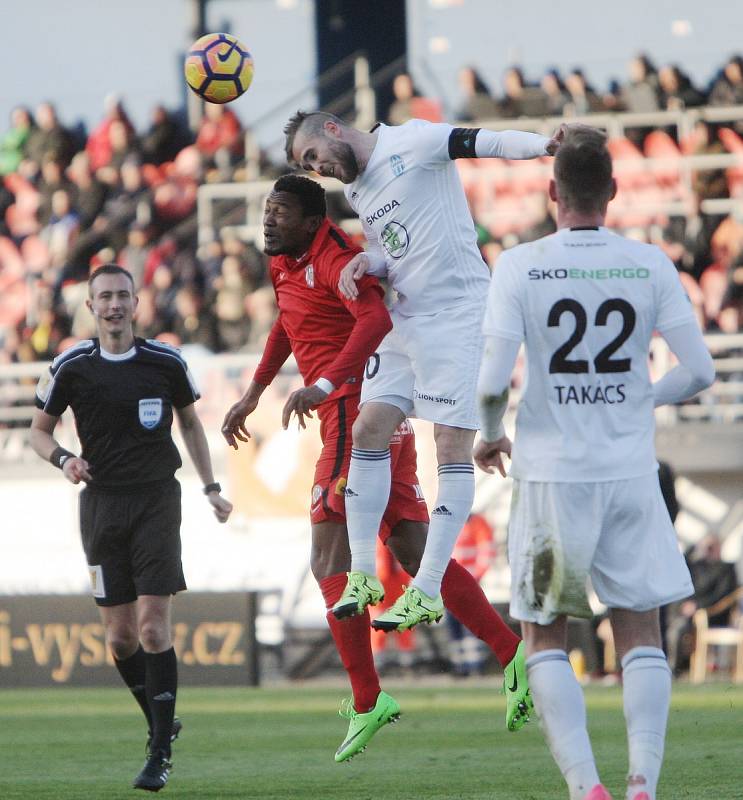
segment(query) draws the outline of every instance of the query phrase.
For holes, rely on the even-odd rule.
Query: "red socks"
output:
[[[513,659],[520,640],[490,604],[479,584],[471,574],[453,558],[449,563],[442,580],[441,592],[445,607],[476,636],[488,645],[495,654],[503,668]]]
[[[345,572],[320,579],[319,584],[328,612],[326,616],[338,652],[351,683],[354,699],[354,706],[357,712],[363,713],[372,709],[381,690],[372,654],[370,635],[370,619],[368,611],[361,615],[356,615],[339,621],[330,610],[340,598],[347,581]]]

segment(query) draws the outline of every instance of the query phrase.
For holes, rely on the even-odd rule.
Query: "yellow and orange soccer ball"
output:
[[[185,60],[184,71],[187,84],[201,98],[211,103],[222,104],[232,101],[244,93],[250,86],[253,76],[253,59],[246,47],[235,37],[225,33],[213,33],[200,37],[192,46]]]

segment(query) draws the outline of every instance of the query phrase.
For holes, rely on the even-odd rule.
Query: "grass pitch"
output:
[[[268,689],[181,688],[178,709],[185,728],[174,750],[174,770],[164,796],[175,798],[268,800],[348,798],[352,800],[562,800],[568,795],[536,723],[517,733],[507,733],[503,720],[506,707],[495,681],[426,687],[403,683],[384,686],[402,703],[402,721],[379,732],[365,753],[346,764],[335,764],[332,757],[348,725],[335,713],[344,689],[299,685]],[[61,689],[47,690],[0,690],[0,799],[5,800],[79,800],[144,797],[128,787],[143,763],[145,728],[139,711],[124,689]],[[740,764],[743,687],[720,684],[702,687],[675,685],[664,768],[658,797],[669,800],[733,800],[743,797],[743,775]],[[626,750],[620,688],[590,688],[586,690],[592,738],[602,780],[619,800],[623,799]]]

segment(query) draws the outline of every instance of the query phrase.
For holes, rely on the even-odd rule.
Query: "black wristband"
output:
[[[52,452],[49,458],[50,463],[57,468],[62,469],[64,462],[68,459],[74,457],[74,454],[59,446]]]
[[[203,491],[206,496],[212,492],[221,493],[221,486],[218,482],[214,482],[204,486]]]

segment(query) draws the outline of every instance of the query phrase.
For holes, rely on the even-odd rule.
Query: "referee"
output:
[[[181,518],[180,486],[173,473],[183,465],[171,434],[174,411],[177,415],[186,447],[204,486],[206,496],[219,522],[227,521],[233,506],[220,495],[221,487],[214,480],[207,441],[193,404],[199,397],[183,357],[171,346],[133,336],[133,317],[137,304],[131,273],[112,263],[98,268],[89,279],[89,298],[85,301],[96,321],[97,337],[74,345],[57,357],[39,383],[30,441],[35,452],[60,470],[72,484],[87,483],[80,495],[81,535],[91,579],[92,590],[118,670],[146,716],[149,728],[147,759],[133,786],[155,792],[165,787],[171,767],[171,742],[180,731],[180,722],[174,718],[177,684],[177,663],[171,637],[171,595],[186,588],[181,562],[180,522]],[[52,436],[59,418],[68,406],[72,408],[82,449],[80,457],[64,450]]]

